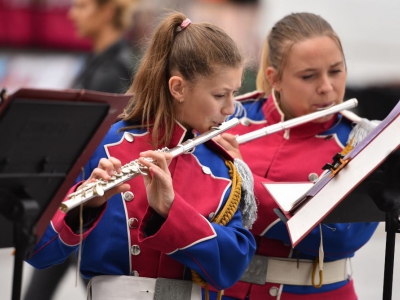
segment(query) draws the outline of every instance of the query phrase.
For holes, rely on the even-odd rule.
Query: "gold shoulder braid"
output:
[[[224,226],[230,221],[237,210],[240,202],[242,189],[242,181],[240,176],[232,161],[225,160],[225,164],[228,166],[230,175],[232,180],[232,185],[231,192],[223,208],[211,221],[217,224]],[[205,300],[209,300],[209,292],[208,283],[198,274],[193,270],[191,270],[192,277],[192,281],[197,284],[202,286],[205,290]],[[223,293],[223,289],[218,292],[217,300],[221,300]]]
[[[230,175],[232,180],[232,185],[231,192],[228,198],[224,207],[211,221],[217,224],[225,226],[231,220],[233,216],[236,212],[241,199],[242,185],[242,181],[240,176],[233,162],[228,160],[224,162],[228,166]]]

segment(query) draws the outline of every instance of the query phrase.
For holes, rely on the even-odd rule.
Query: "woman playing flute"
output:
[[[310,300],[353,300],[357,299],[348,261],[370,238],[377,227],[377,223],[329,224],[322,224],[314,229],[296,248],[292,248],[286,226],[272,210],[278,206],[260,182],[315,182],[323,172],[322,167],[331,160],[335,154],[353,146],[361,139],[373,124],[349,112],[332,114],[281,132],[266,136],[238,145],[234,135],[241,135],[269,125],[275,124],[330,107],[343,101],[347,73],[344,55],[340,40],[328,22],[319,16],[311,13],[295,13],[286,16],[276,23],[268,35],[264,45],[261,64],[257,79],[258,91],[239,98],[241,110],[234,116],[241,117],[241,124],[230,131],[233,135],[225,133],[217,139],[233,156],[243,158],[253,172],[255,183],[255,192],[258,203],[258,219],[251,230],[257,241],[257,258],[268,258],[268,267],[259,273],[264,274],[263,282],[255,283],[254,278],[247,282],[241,281],[224,293],[224,299],[263,300],[271,299]],[[314,280],[311,279],[315,260],[319,257],[321,234],[323,239],[324,262],[323,276],[319,276],[318,268]]]
[[[103,196],[96,197],[83,204],[83,222],[79,223],[80,207],[74,208],[66,214],[58,211],[29,261],[35,268],[46,268],[63,261],[80,247],[81,259],[80,270],[83,276],[91,279],[90,296],[94,299],[170,299],[180,300],[202,298],[200,285],[221,290],[233,285],[241,276],[255,252],[255,241],[248,229],[255,217],[252,193],[241,184],[241,175],[247,166],[240,162],[233,163],[233,158],[213,140],[198,146],[188,153],[172,158],[172,154],[148,149],[172,148],[199,133],[203,133],[223,122],[227,116],[234,113],[234,96],[240,87],[243,68],[243,61],[236,45],[220,28],[207,23],[193,23],[181,13],[172,13],[162,21],[156,29],[129,91],[134,95],[121,116],[122,120],[114,124],[90,160],[85,167],[85,174],[69,192],[79,190],[95,180],[107,180],[121,173],[121,166],[138,158],[140,163],[148,169],[143,176],[136,177],[105,192]],[[223,222],[217,221],[220,214],[228,206],[231,214]],[[237,164],[241,165],[244,170],[238,173]],[[240,198],[246,194],[246,201]],[[80,235],[80,225],[84,231]]]

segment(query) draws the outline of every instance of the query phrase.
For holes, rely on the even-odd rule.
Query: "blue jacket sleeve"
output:
[[[372,222],[370,223],[347,223],[321,224],[324,252],[326,261],[335,260],[353,256],[355,252],[368,242],[377,227],[378,223]],[[317,226],[300,242],[296,248],[303,254],[307,256],[302,258],[312,258],[318,256],[318,251],[320,243],[320,227]],[[286,244],[290,244],[290,239],[285,224],[282,222],[278,222],[275,226],[268,231],[266,237],[280,240]]]

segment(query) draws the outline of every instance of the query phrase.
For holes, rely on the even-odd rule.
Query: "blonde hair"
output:
[[[96,4],[100,6],[107,4],[113,4],[115,8],[115,14],[112,21],[115,28],[124,31],[130,28],[133,20],[133,12],[140,0],[95,0]]]
[[[168,144],[171,138],[175,119],[173,98],[169,90],[168,82],[172,72],[178,71],[186,81],[193,83],[200,77],[210,77],[222,66],[233,67],[241,67],[244,60],[235,43],[223,30],[216,26],[208,23],[192,23],[182,30],[176,30],[187,17],[181,13],[175,12],[169,14],[157,27],[139,67],[128,93],[134,93],[133,97],[121,116],[123,120],[133,123],[140,122],[148,127],[153,126],[152,145]],[[163,136],[161,133],[160,129],[163,129]]]
[[[315,37],[326,36],[332,38],[338,45],[344,57],[343,48],[340,39],[329,23],[320,16],[310,13],[294,13],[286,16],[276,23],[268,34],[263,47],[261,61],[256,81],[256,86],[258,90],[261,90],[269,94],[272,88],[266,76],[266,71],[268,67],[273,67],[277,72],[278,78],[281,79],[282,73],[289,54],[291,49],[294,44]]]

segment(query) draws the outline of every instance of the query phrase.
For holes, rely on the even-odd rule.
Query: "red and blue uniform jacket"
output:
[[[349,134],[353,127],[353,122],[338,113],[330,120],[324,123],[308,123],[250,141],[239,146],[243,159],[248,165],[253,173],[255,184],[255,194],[258,205],[258,217],[251,230],[257,241],[257,254],[262,256],[307,259],[314,260],[318,255],[320,240],[320,234],[319,227],[315,228],[296,248],[292,248],[286,225],[278,218],[273,209],[278,207],[273,199],[262,185],[261,182],[308,182],[310,174],[315,173],[319,176],[324,171],[322,167],[327,163],[331,163],[334,155],[342,150],[346,144]],[[252,284],[240,281],[224,293],[224,299],[241,299],[258,300],[277,299],[276,293],[272,295],[268,291],[275,286],[275,291],[282,288],[280,300],[306,300],[322,299],[327,300],[357,300],[353,285],[353,280],[349,279],[341,282],[324,285],[318,289],[312,286],[281,285],[268,283],[264,285]],[[344,224],[322,224],[323,246],[326,262],[350,257],[369,240],[377,227],[377,223],[349,223]],[[272,96],[263,99],[263,94],[255,93],[240,100],[241,106],[240,124],[229,131],[233,134],[240,135],[274,124],[284,121],[284,116]]]
[[[128,181],[134,197],[125,197],[131,201],[124,200],[123,194],[118,194],[109,199],[89,225],[85,224],[82,246],[80,271],[86,279],[98,275],[130,275],[153,278],[190,279],[190,269],[194,270],[213,287],[219,290],[233,285],[241,276],[254,254],[256,248],[254,236],[243,227],[241,213],[239,209],[225,227],[211,222],[212,217],[221,210],[230,194],[232,182],[225,161],[233,159],[218,145],[210,140],[205,144],[198,145],[192,152],[183,154],[174,158],[169,167],[173,181],[175,198],[167,218],[161,218],[148,204],[143,180],[140,175]],[[132,129],[120,132],[128,124],[122,121],[114,124],[85,167],[86,178],[90,176],[93,169],[97,167],[100,159],[104,157],[116,157],[124,164],[139,158],[139,153],[150,149],[151,132],[141,129]],[[66,214],[58,211],[53,218],[46,232],[35,248],[33,256],[27,262],[36,268],[46,268],[61,262],[78,249],[80,240],[79,232],[70,227],[66,221]],[[176,123],[171,143],[167,147],[171,149],[182,142],[186,133],[185,129]],[[74,191],[83,178],[79,178],[68,194]]]

